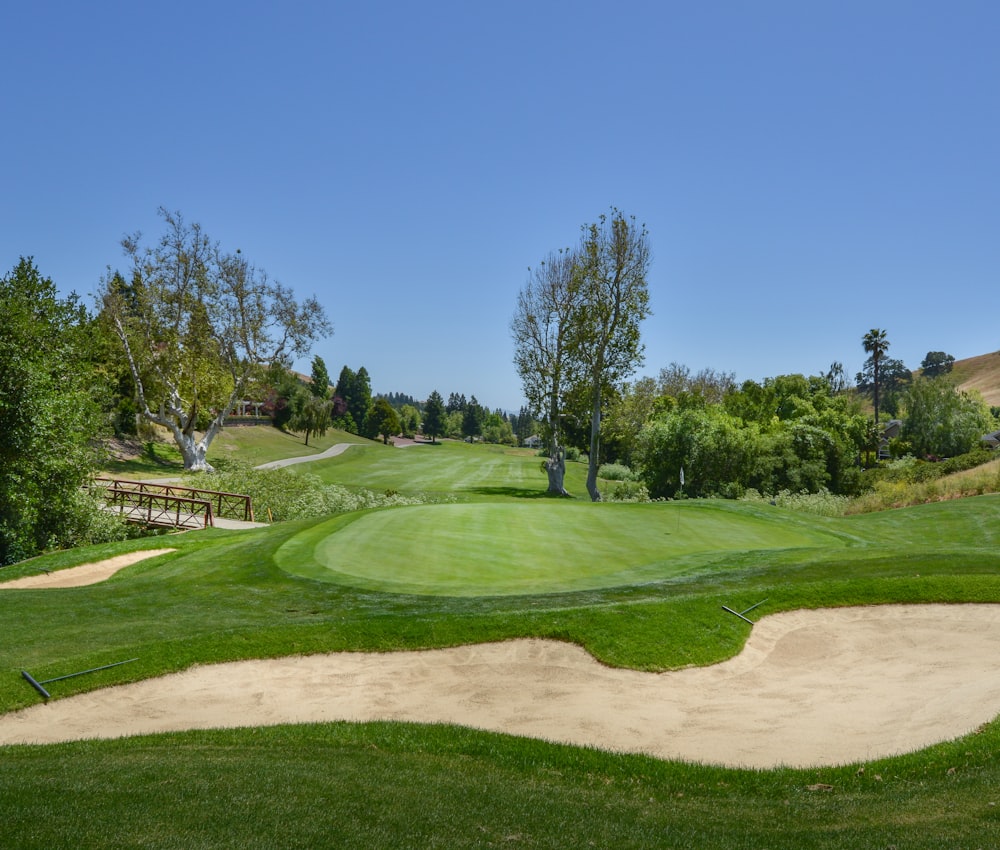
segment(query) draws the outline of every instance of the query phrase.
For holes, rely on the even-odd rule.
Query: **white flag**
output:
[[[680,486],[683,487],[685,482],[684,474],[684,470],[682,466],[680,469]]]

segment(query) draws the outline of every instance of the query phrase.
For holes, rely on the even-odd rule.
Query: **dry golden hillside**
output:
[[[991,353],[955,361],[952,374],[959,383],[960,390],[978,390],[988,404],[992,406],[1000,406],[1000,352]]]

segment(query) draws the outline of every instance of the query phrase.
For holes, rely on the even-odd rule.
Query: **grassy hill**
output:
[[[962,390],[975,390],[979,392],[990,406],[1000,406],[1000,351],[961,360],[957,360],[954,364],[952,372]]]

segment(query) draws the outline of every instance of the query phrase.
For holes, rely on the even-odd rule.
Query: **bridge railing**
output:
[[[252,498],[248,495],[174,485],[98,477],[94,481],[94,487],[103,492],[107,503],[117,508],[131,521],[187,528],[214,526],[214,517],[225,517],[253,522]]]

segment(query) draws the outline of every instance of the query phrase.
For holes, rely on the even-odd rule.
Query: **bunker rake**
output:
[[[24,670],[21,671],[22,677],[37,691],[47,700],[51,698],[50,693],[45,689],[44,685],[71,678],[92,673],[133,662],[138,660],[138,658],[135,658],[93,668],[41,681],[36,680],[30,673]]]

